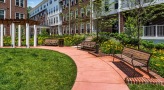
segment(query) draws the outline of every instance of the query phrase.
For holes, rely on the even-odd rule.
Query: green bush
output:
[[[164,43],[159,43],[155,45],[155,48],[159,50],[160,49],[164,49]]]
[[[74,36],[70,35],[65,36],[63,37],[64,39],[64,45],[67,46],[71,46],[76,45],[83,41],[85,39],[85,35],[72,35]]]
[[[107,54],[111,53],[109,54],[114,53],[120,53],[121,52],[123,47],[119,41],[113,38],[111,38],[111,39],[107,41],[102,43],[100,48],[103,53],[109,53]]]
[[[98,43],[102,43],[109,40],[110,38],[110,33],[106,32],[100,32],[98,36],[98,37]],[[93,41],[97,42],[97,36],[95,36],[92,41]]]
[[[151,41],[142,40],[141,43],[145,48],[151,49],[155,47],[155,44]]]

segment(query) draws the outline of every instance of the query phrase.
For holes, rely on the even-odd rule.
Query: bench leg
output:
[[[152,77],[149,72],[149,67],[147,65],[147,72],[150,78],[152,78]]]
[[[133,67],[134,71],[133,72],[133,78],[135,76],[136,72],[134,65]]]
[[[113,63],[114,61],[114,55],[113,57]]]

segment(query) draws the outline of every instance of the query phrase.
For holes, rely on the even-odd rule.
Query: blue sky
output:
[[[27,0],[27,5],[30,6],[34,7],[42,1],[43,0]]]

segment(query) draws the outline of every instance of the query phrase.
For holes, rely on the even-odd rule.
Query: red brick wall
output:
[[[25,20],[27,17],[27,0],[24,0],[24,7],[23,8],[15,5],[15,0],[11,0],[11,5],[12,3],[11,8],[11,19],[15,19],[15,13],[17,12],[25,15],[24,16]],[[6,12],[6,19],[10,19],[10,0],[5,0],[5,3],[0,2],[0,9],[4,9]],[[9,35],[10,35],[10,27],[9,29],[10,25],[5,25],[6,30],[6,34]]]

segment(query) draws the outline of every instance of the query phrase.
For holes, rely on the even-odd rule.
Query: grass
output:
[[[164,90],[164,86],[159,85],[145,84],[128,84],[128,85],[130,89],[131,90]]]
[[[77,71],[75,63],[73,62],[71,58],[61,53],[48,50],[36,49],[1,49],[0,52],[0,58],[1,56],[0,63],[0,90],[71,90],[75,80]]]

